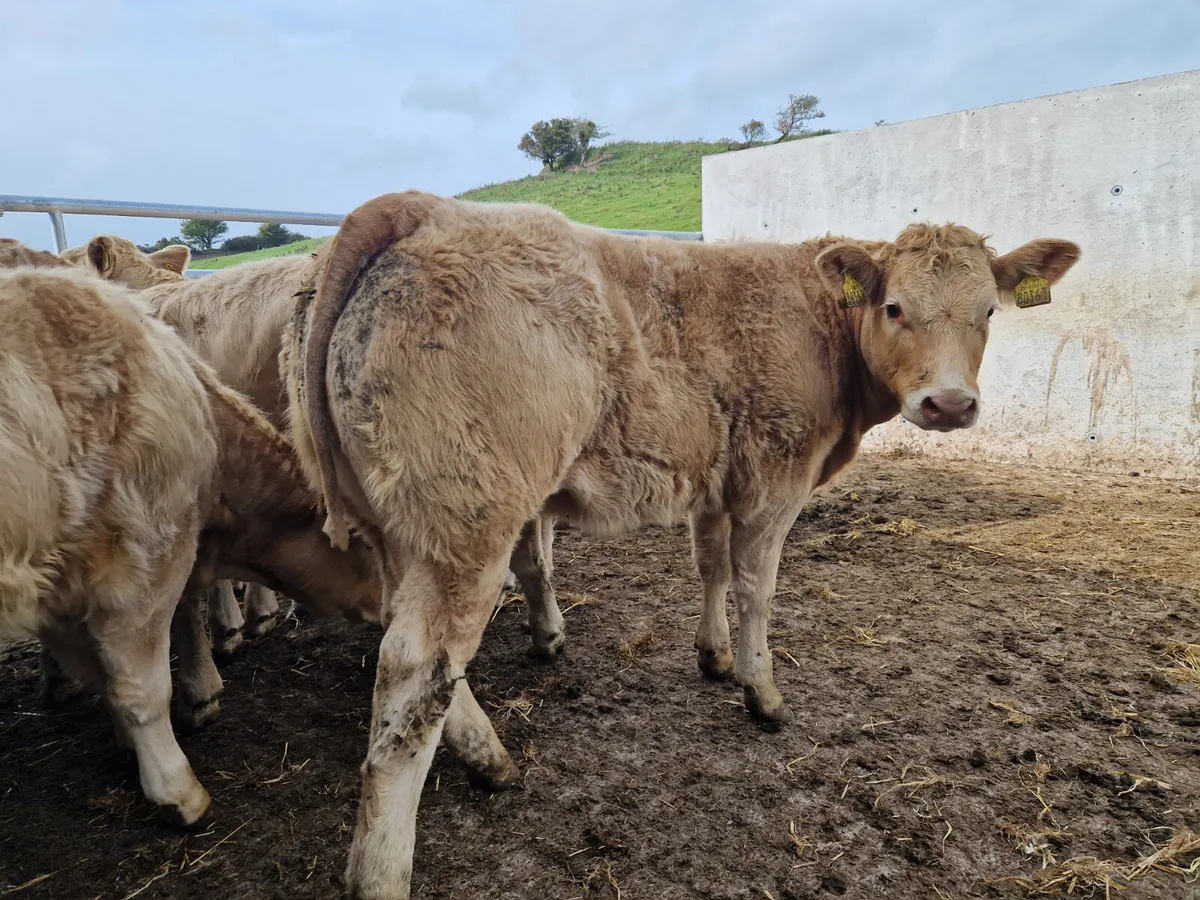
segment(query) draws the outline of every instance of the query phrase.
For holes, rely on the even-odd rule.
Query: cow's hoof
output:
[[[762,691],[747,685],[744,689],[744,701],[749,712],[764,723],[776,726],[786,724],[792,720],[792,715],[778,691],[772,687]]]
[[[481,771],[468,767],[468,782],[472,788],[492,792],[502,791],[510,788],[518,782],[520,777],[520,771],[510,758],[505,759],[506,766],[501,772]]]
[[[220,715],[220,693],[207,700],[186,705],[180,705],[176,712],[176,723],[179,730],[183,733],[188,734],[196,732],[205,728],[217,721]]]
[[[199,830],[208,826],[216,818],[216,808],[206,790],[197,784],[194,796],[181,804],[162,804],[157,806],[160,817],[175,827],[190,830]]]
[[[244,631],[252,638],[260,638],[268,634],[275,629],[280,620],[279,615],[275,613],[261,616],[246,624]]]
[[[700,671],[707,678],[718,681],[727,681],[733,678],[734,672],[734,658],[731,649],[727,647],[715,648],[698,649],[697,660]]]
[[[212,650],[215,657],[226,659],[237,653],[245,645],[245,638],[240,629],[230,629],[219,635],[214,635]]]
[[[535,628],[533,639],[533,654],[539,659],[551,662],[563,654],[565,647],[565,634],[561,629],[546,635],[539,635]]]
[[[64,676],[50,678],[43,676],[40,685],[40,691],[39,695],[41,704],[46,710],[53,710],[66,706],[80,697],[84,691],[83,683]]]

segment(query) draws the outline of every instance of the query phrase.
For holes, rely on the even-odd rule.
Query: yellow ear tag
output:
[[[163,264],[163,268],[169,271],[173,272],[178,273],[178,268],[173,264]]]
[[[865,291],[861,284],[851,276],[847,274],[844,279],[843,286],[843,300],[841,304],[843,308],[852,308],[862,303],[865,298]]]
[[[1023,309],[1051,303],[1049,284],[1047,280],[1038,276],[1028,276],[1017,284],[1014,290],[1017,307]]]

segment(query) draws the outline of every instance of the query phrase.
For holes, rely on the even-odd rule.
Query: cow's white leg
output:
[[[207,592],[213,653],[226,657],[236,652],[245,643],[242,631],[244,624],[242,612],[235,595],[232,581],[222,580]]]
[[[527,603],[528,619],[535,653],[543,658],[552,659],[561,653],[565,645],[564,618],[557,604],[553,581],[552,551],[554,518],[546,516],[526,523],[515,546],[510,564],[519,581]]]
[[[777,508],[748,522],[732,521],[730,544],[733,591],[739,614],[739,637],[736,659],[736,675],[743,688],[747,709],[758,718],[772,722],[787,722],[791,715],[774,683],[772,659],[768,643],[769,616],[783,544],[802,504],[795,504],[786,508]]]
[[[63,705],[82,693],[84,684],[66,674],[47,644],[42,642],[39,661],[39,683],[41,704],[46,708],[50,709]]]
[[[451,750],[468,767],[471,785],[493,791],[505,789],[514,784],[519,776],[519,771],[500,741],[489,719],[474,697],[464,679],[460,679],[455,686],[455,694],[447,714],[443,736],[444,741]]]
[[[88,618],[87,627],[105,682],[105,697],[119,729],[123,729],[136,752],[142,788],[147,798],[158,806],[161,814],[174,823],[193,826],[203,818],[211,803],[209,795],[197,780],[172,731],[170,719],[171,677],[169,662],[171,620],[194,561],[195,530],[181,536],[177,551],[146,598],[132,598],[129,605],[118,602],[116,609],[102,608]],[[127,609],[151,607],[152,611],[140,621],[132,619]]]
[[[178,674],[179,691],[175,696],[175,708],[176,720],[182,729],[189,731],[207,726],[218,719],[220,710],[219,701],[223,688],[223,683],[212,657],[211,647],[204,628],[199,593],[183,598],[176,608],[171,627],[172,642],[179,659]]]
[[[260,584],[251,583],[246,586],[245,601],[245,632],[252,637],[260,637],[266,635],[275,628],[279,620],[278,615],[280,608],[278,596],[274,591]]]
[[[730,543],[730,516],[725,511],[696,513],[691,519],[693,555],[701,578],[703,589],[703,605],[695,637],[698,665],[703,675],[718,680],[727,680],[733,676],[734,662],[726,609],[726,599],[731,580]]]
[[[416,816],[421,790],[467,662],[474,653],[491,613],[494,596],[502,584],[506,559],[502,556],[486,567],[469,573],[418,562],[409,567],[389,606],[390,621],[381,646],[374,696],[370,741],[362,772],[362,788],[357,825],[349,857],[346,879],[349,896],[358,900],[409,900]]]

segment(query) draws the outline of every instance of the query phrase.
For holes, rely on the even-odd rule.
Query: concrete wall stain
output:
[[[1098,423],[1100,414],[1106,406],[1110,391],[1123,376],[1129,386],[1133,399],[1133,437],[1136,442],[1139,423],[1137,396],[1133,381],[1132,367],[1128,351],[1106,328],[1093,328],[1078,334],[1068,332],[1062,335],[1052,357],[1045,398],[1044,424],[1049,424],[1049,410],[1050,400],[1062,353],[1068,345],[1077,340],[1084,351],[1088,364],[1087,380],[1090,400],[1088,427],[1091,431]]]

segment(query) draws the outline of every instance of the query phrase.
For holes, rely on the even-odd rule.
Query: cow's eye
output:
[[[890,302],[885,305],[886,315],[891,319],[897,320],[901,318],[902,312],[900,305],[894,302]]]
[[[987,313],[987,317],[990,319],[995,311],[995,308],[990,308]]]

